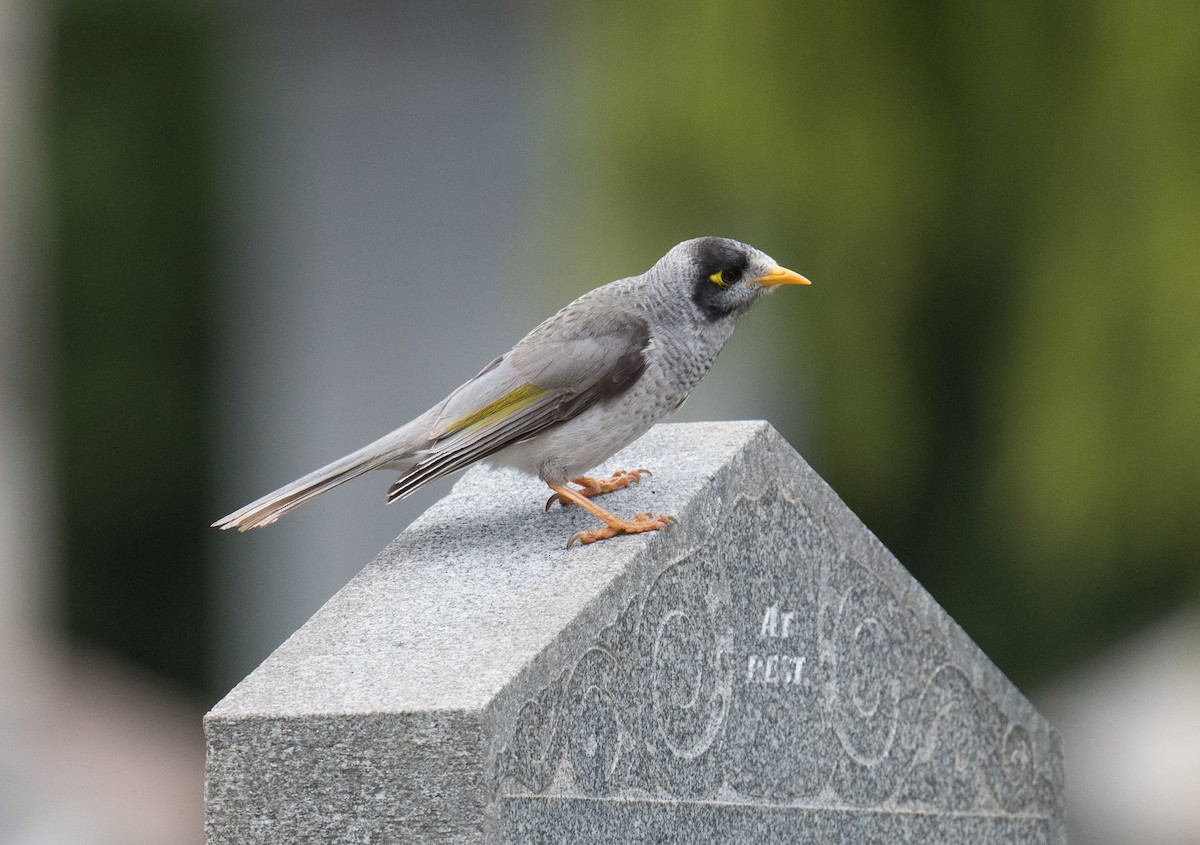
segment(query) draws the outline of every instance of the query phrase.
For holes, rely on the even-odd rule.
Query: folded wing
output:
[[[549,322],[539,327],[506,355],[498,359],[448,397],[437,410],[429,435],[429,446],[388,490],[388,501],[404,497],[425,484],[573,418],[596,403],[621,395],[636,383],[646,368],[645,352],[651,337],[646,320],[628,313],[608,312],[598,317],[569,323]]]

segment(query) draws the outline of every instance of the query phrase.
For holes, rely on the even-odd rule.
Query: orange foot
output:
[[[568,549],[576,542],[588,544],[622,534],[630,534],[663,529],[678,521],[675,517],[663,514],[653,516],[648,512],[639,514],[631,520],[625,519],[601,508],[587,497],[583,491],[573,489],[565,485],[549,485],[554,491],[559,501],[578,504],[606,523],[607,527],[577,532],[570,537],[567,544]],[[630,482],[617,486],[625,486]]]
[[[612,520],[606,520],[606,527],[584,531],[575,532],[569,539],[567,545],[568,550],[576,542],[586,545],[603,539],[607,539],[622,534],[630,534],[663,529],[679,521],[673,516],[662,514],[652,517],[648,511],[637,515],[631,521],[611,514]]]
[[[651,472],[645,468],[632,470],[617,470],[607,479],[599,479],[589,476],[580,476],[570,480],[574,483],[579,485],[581,489],[575,492],[585,497],[590,498],[617,490],[639,482],[642,476],[652,476]],[[565,507],[571,504],[572,500],[557,492],[547,499],[545,507],[547,512],[554,502],[558,501]]]

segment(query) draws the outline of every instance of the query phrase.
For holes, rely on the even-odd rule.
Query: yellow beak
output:
[[[812,284],[808,279],[788,269],[776,265],[766,274],[754,280],[762,285],[794,284],[809,285]]]

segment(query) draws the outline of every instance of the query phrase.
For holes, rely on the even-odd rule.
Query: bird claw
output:
[[[631,470],[616,470],[611,475],[609,481],[627,476],[631,477],[627,483],[637,483],[641,476],[654,476],[650,470],[642,468]],[[623,483],[621,486],[625,486]]]
[[[570,480],[581,488],[575,492],[585,497],[590,498],[617,490],[639,482],[642,476],[653,476],[652,472],[647,469],[641,468],[630,470],[616,470],[606,479],[597,479],[590,476],[580,476]],[[547,512],[556,501],[564,508],[574,503],[556,492],[549,497],[544,505]]]
[[[656,530],[665,530],[670,526],[678,523],[678,518],[665,514],[651,516],[650,512],[644,512],[629,520],[618,518],[604,527],[600,528],[575,532],[569,539],[566,548],[570,549],[577,541],[583,546],[604,539],[608,539],[621,534],[633,534]]]

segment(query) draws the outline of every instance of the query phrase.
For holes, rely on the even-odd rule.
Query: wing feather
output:
[[[624,393],[640,378],[646,367],[645,352],[651,337],[645,320],[633,314],[609,312],[596,319],[576,319],[563,326],[563,312],[540,326],[509,352],[446,398],[438,410],[430,430],[430,446],[388,489],[388,502],[403,497],[419,487],[572,418],[598,402]]]

